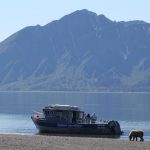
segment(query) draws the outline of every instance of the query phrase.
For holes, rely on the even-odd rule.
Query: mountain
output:
[[[65,16],[58,20],[51,22],[44,26],[39,26],[41,25],[27,27],[19,31],[0,43],[0,90],[50,90],[73,91],[150,91],[150,24],[145,22],[136,20],[137,21],[119,22],[113,21],[107,18],[103,15],[98,15],[87,10],[80,10]]]

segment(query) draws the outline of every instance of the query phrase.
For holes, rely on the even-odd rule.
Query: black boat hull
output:
[[[44,133],[48,133],[65,134],[77,134],[98,135],[120,135],[121,133],[120,125],[118,124],[117,130],[114,130],[114,128],[111,128],[108,123],[90,124],[65,124],[61,123],[49,122],[48,120],[44,119],[36,119],[33,117],[31,117],[35,125],[39,131],[40,132]]]

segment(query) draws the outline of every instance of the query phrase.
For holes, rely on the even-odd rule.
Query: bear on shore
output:
[[[131,132],[129,134],[129,139],[130,141],[133,140],[133,142],[135,138],[137,142],[139,136],[140,140],[140,141],[144,141],[143,135],[144,137],[144,132],[141,130],[131,130]]]

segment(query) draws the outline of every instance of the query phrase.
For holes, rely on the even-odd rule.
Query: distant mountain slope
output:
[[[44,26],[38,25],[24,28],[11,36],[4,41],[0,43],[0,90],[56,90],[99,91],[143,91],[150,91],[150,24],[142,21],[117,22],[110,20],[103,15],[98,15],[87,10],[81,10],[65,16],[59,20],[54,21]]]

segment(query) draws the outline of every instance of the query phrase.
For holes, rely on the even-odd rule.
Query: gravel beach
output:
[[[5,135],[1,134],[0,137],[0,150],[149,150],[150,148],[150,142],[130,141],[120,140],[116,139],[104,138],[84,137],[79,137],[59,136],[52,136],[34,135],[30,136],[24,135]]]

